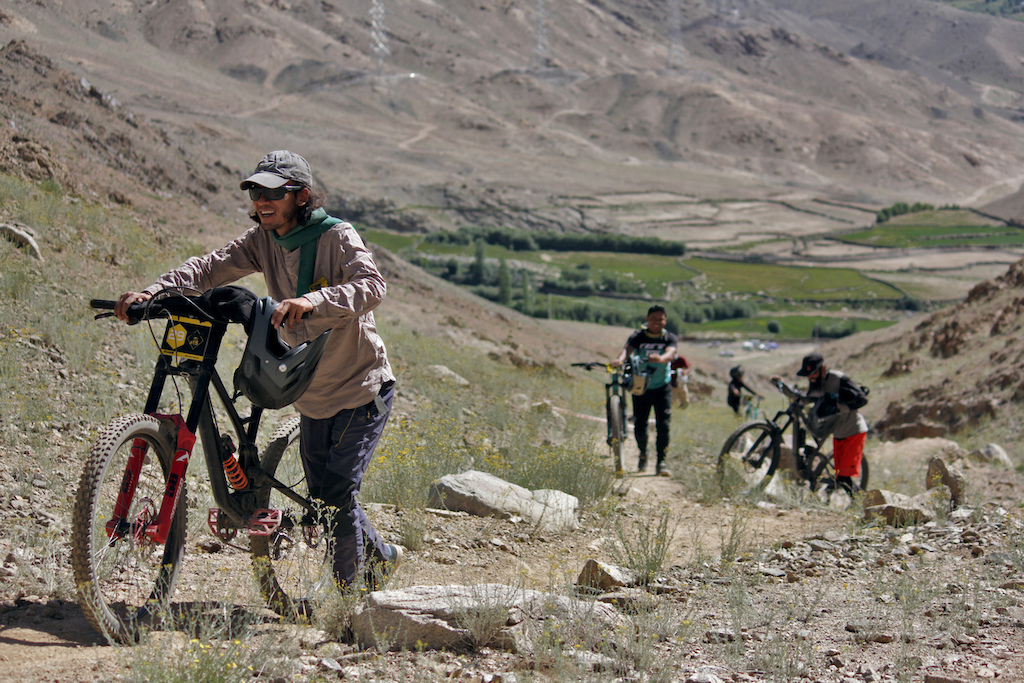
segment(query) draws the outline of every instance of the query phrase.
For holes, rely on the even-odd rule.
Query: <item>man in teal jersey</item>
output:
[[[671,413],[671,362],[677,355],[678,339],[676,335],[666,330],[667,316],[665,306],[653,305],[647,310],[646,325],[631,335],[616,361],[620,365],[629,357],[637,357],[638,363],[634,370],[638,378],[647,377],[642,393],[633,393],[634,431],[639,450],[638,471],[643,471],[647,468],[648,420],[652,407],[655,413],[656,435],[656,474],[660,476],[672,476],[665,463],[669,437]]]

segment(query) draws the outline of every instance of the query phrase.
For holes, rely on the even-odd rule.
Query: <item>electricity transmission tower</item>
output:
[[[685,54],[682,38],[682,15],[680,5],[681,0],[669,0],[668,5],[669,12],[668,17],[668,41],[669,41],[667,62],[666,67],[670,70],[682,68]]]
[[[378,77],[382,74],[385,62],[390,58],[391,54],[387,32],[387,27],[384,22],[386,11],[382,0],[374,0],[369,12],[370,22],[371,52],[376,56]]]
[[[546,0],[537,0],[535,15],[535,45],[533,53],[534,61],[538,68],[546,68],[550,63],[550,48],[548,42]]]

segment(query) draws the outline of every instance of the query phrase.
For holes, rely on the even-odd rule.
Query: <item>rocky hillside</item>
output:
[[[1012,444],[1019,440],[1024,394],[1024,357],[1019,348],[1018,338],[1024,325],[1024,261],[1013,264],[1002,276],[976,285],[963,301],[919,320],[907,321],[887,330],[834,343],[830,349],[834,365],[864,379],[872,387],[871,406],[867,412],[876,420],[873,425],[881,439],[896,440],[911,437],[959,436],[980,444],[987,439]]]

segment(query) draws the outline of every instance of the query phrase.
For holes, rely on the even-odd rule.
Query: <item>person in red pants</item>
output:
[[[814,401],[810,417],[811,426],[815,428],[816,436],[822,438],[831,432],[834,445],[834,463],[837,485],[852,494],[857,492],[864,446],[868,429],[867,422],[858,410],[867,404],[867,390],[841,372],[826,367],[822,354],[814,352],[804,357],[797,375],[808,378],[809,384],[806,396]],[[784,384],[779,377],[773,377],[772,382],[778,385],[789,398],[796,398],[800,393]]]

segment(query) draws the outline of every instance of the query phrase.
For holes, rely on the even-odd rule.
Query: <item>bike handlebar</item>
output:
[[[165,317],[165,314],[178,315],[197,315],[206,319],[216,318],[208,309],[209,305],[201,305],[202,297],[177,294],[168,295],[130,304],[127,310],[128,324],[133,325],[145,320]],[[95,309],[113,311],[117,302],[113,300],[99,299],[91,299],[89,305]],[[113,313],[96,314],[95,319],[113,316]]]
[[[612,364],[609,362],[596,362],[588,362],[572,363],[571,366],[574,367],[582,367],[589,371],[597,367],[608,368],[612,367]]]
[[[783,380],[779,379],[772,381],[772,383],[779,392],[786,396],[786,388],[794,395],[790,399],[791,403],[802,403],[812,399],[806,393],[787,386]]]

